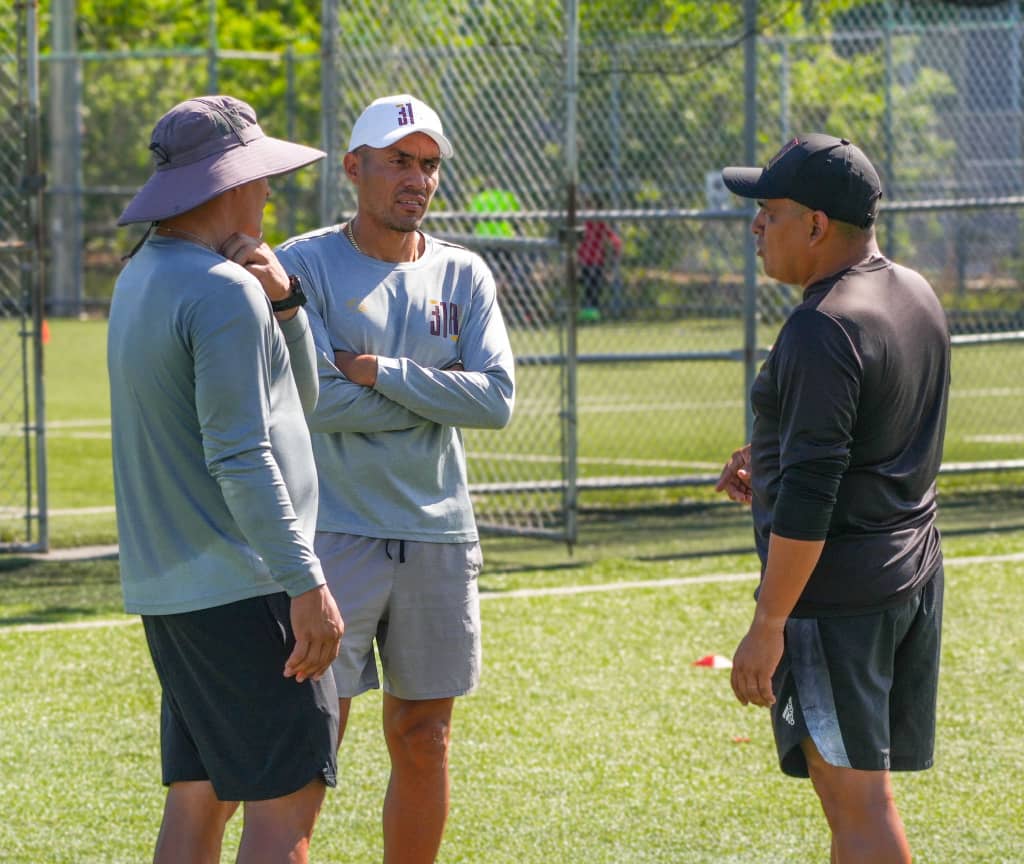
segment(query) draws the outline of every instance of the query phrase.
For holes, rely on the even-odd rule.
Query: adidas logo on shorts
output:
[[[795,725],[794,707],[792,697],[790,697],[782,713],[782,718],[791,726]]]

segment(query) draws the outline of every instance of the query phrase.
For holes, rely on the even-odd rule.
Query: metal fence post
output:
[[[752,235],[748,233],[744,249],[744,281],[743,304],[744,332],[744,369],[745,441],[750,441],[753,418],[748,396],[756,374],[757,334],[757,265],[755,244]],[[744,137],[745,165],[756,165],[757,100],[756,95],[757,73],[757,0],[744,0],[744,106],[745,110]]]
[[[80,62],[76,54],[76,16],[74,0],[54,0],[51,19],[51,50],[56,62],[52,66],[49,119],[50,137],[50,212],[49,222],[51,258],[50,263],[50,302],[54,314],[78,316],[82,308],[82,255],[83,239],[82,216],[82,162]]]
[[[45,321],[45,289],[43,247],[43,192],[44,180],[41,162],[40,135],[40,102],[37,6],[35,2],[25,3],[26,31],[27,158],[24,175],[33,189],[28,202],[29,228],[29,241],[35,249],[29,259],[33,264],[26,268],[25,278],[29,281],[28,291],[31,301],[33,328],[32,340],[33,374],[35,473],[35,505],[37,525],[36,545],[42,552],[49,549],[48,487],[46,451],[46,406],[44,380],[43,330]]]
[[[296,141],[296,112],[297,108],[295,70],[295,57],[294,46],[289,42],[284,53],[286,72],[286,135],[288,140]],[[288,206],[286,232],[289,237],[296,235],[297,215],[297,185],[295,172],[290,172],[285,178],[285,196]]]
[[[0,8],[0,75],[9,85],[3,93],[10,110],[0,112],[0,351],[3,386],[0,396],[0,551],[47,551],[48,529],[43,343],[46,287],[44,283],[44,177],[41,154],[38,2],[34,0]]]
[[[566,198],[566,213],[563,242],[566,268],[566,323],[565,402],[562,409],[565,459],[563,504],[565,513],[566,540],[570,547],[576,542],[578,529],[578,423],[577,314],[579,306],[576,260],[577,240],[576,236],[578,168],[577,115],[578,77],[579,25],[578,0],[566,0],[566,138],[565,142]]]
[[[334,221],[333,213],[336,206],[338,179],[337,163],[340,158],[337,121],[339,103],[337,57],[340,37],[338,0],[322,0],[321,38],[321,147],[329,155],[321,162],[319,214],[319,225],[325,225]]]
[[[209,94],[217,94],[219,90],[218,43],[217,0],[209,0],[208,7],[207,54],[207,89]]]

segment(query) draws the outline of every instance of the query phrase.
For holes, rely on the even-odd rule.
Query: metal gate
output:
[[[47,524],[42,347],[44,328],[41,227],[43,176],[40,169],[37,3],[31,0],[0,6],[0,371],[0,550],[42,551],[48,547]]]

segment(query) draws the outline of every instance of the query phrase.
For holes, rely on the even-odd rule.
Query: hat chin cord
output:
[[[196,234],[171,226],[158,225],[155,232],[161,235],[167,235],[176,236],[204,247],[217,254],[223,256],[219,250],[203,238]]]

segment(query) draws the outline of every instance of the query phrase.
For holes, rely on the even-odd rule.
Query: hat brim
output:
[[[367,141],[350,141],[349,153],[361,146],[369,146],[375,149],[384,149],[411,135],[418,133],[424,134],[431,138],[438,146],[442,157],[448,159],[454,155],[454,150],[448,138],[442,134],[428,128],[401,127],[390,132],[381,138],[375,144]]]
[[[136,194],[118,219],[117,225],[159,221],[191,210],[229,190],[255,180],[287,173],[315,162],[327,156],[323,150],[265,136],[184,166],[155,172]]]
[[[768,199],[785,197],[772,183],[762,168],[730,166],[723,169],[721,173],[724,184],[732,192],[740,197],[760,199]]]
[[[422,129],[422,132],[432,138],[439,147],[441,156],[446,159],[451,158],[454,154],[453,148],[449,140],[444,135],[431,130]]]

